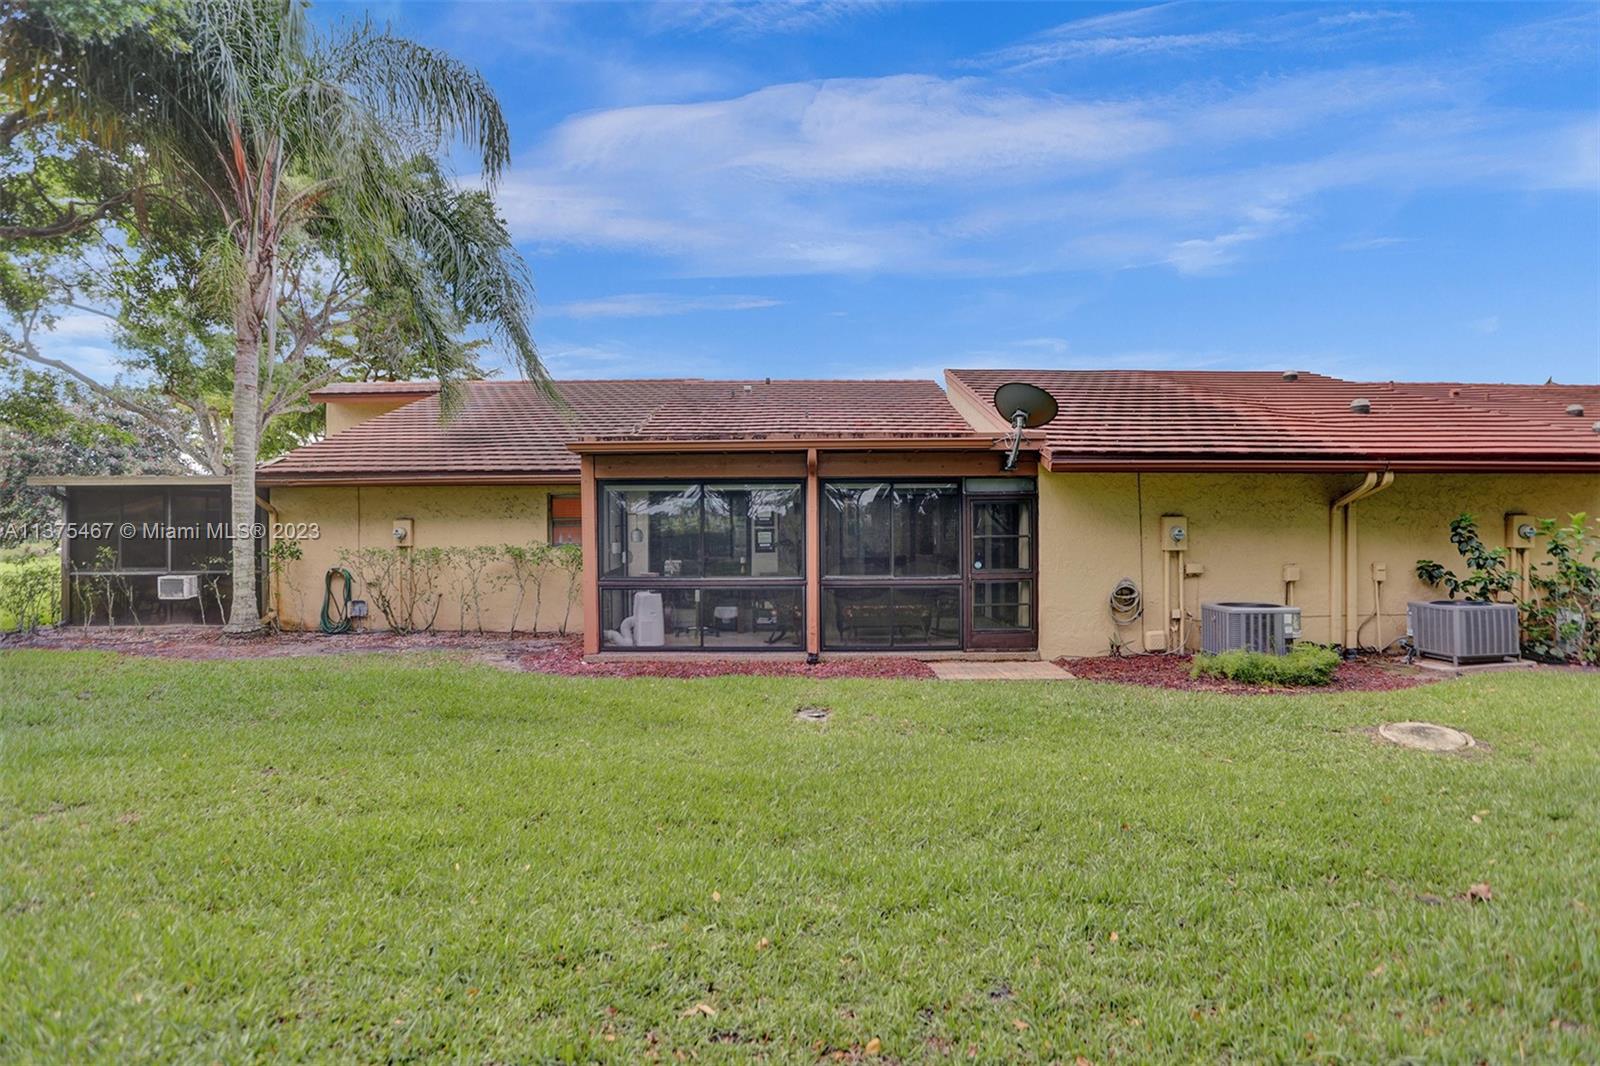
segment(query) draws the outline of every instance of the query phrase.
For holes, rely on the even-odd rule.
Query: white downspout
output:
[[[1356,564],[1356,544],[1357,526],[1352,504],[1389,488],[1394,482],[1394,471],[1369,472],[1361,485],[1336,499],[1330,506],[1329,529],[1329,641],[1350,648],[1355,638],[1349,627],[1356,609],[1352,601],[1353,584],[1351,576]]]

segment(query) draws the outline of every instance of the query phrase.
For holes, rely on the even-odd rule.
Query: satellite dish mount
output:
[[[1022,382],[1012,382],[1001,385],[995,392],[993,402],[996,409],[1012,426],[1014,434],[1003,468],[1007,472],[1014,468],[1018,459],[1025,429],[1039,428],[1054,420],[1058,413],[1058,404],[1051,394],[1036,386]]]

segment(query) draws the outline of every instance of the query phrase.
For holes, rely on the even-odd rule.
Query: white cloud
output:
[[[1353,252],[1376,250],[1415,242],[1413,238],[1386,235],[1347,240],[1338,245],[1338,249],[1342,251]]]
[[[1499,332],[1501,325],[1501,321],[1499,315],[1490,315],[1467,322],[1468,327],[1475,332],[1485,335],[1492,335]]]
[[[1364,186],[1407,196],[1429,189],[1475,186],[1512,190],[1593,190],[1600,181],[1600,125],[1592,115],[1510,108],[1494,96],[1495,62],[1456,58],[1448,64],[1359,65],[1229,83],[1208,79],[1123,98],[1024,89],[1013,79],[908,74],[779,84],[720,99],[608,109],[571,118],[517,165],[501,189],[501,206],[524,242],[626,249],[654,254],[681,274],[714,276],[904,273],[968,276],[1163,265],[1187,274],[1219,271],[1317,215],[1320,197]],[[1073,23],[1079,33],[1123,34],[1170,19],[1166,8],[1146,8]]]
[[[565,169],[578,173],[670,165],[687,176],[733,173],[750,180],[796,182],[914,182],[945,178],[991,177],[1008,172],[1093,166],[1136,156],[1167,141],[1166,125],[1134,104],[1087,102],[1007,91],[976,79],[945,79],[920,75],[775,85],[740,97],[701,103],[616,109],[573,119],[559,129],[550,147]]]
[[[730,3],[707,0],[675,0],[651,5],[645,9],[645,24],[656,31],[718,32],[737,37],[751,37],[816,31],[883,10],[892,5],[876,0],[749,0]]]
[[[1411,21],[1409,13],[1366,9],[1319,15],[1308,9],[1261,13],[1244,4],[1235,8],[1170,3],[1071,20],[1036,34],[1019,43],[987,53],[977,63],[1015,72],[1067,62],[1100,59],[1161,58],[1247,48],[1281,50],[1298,47],[1322,49],[1369,36]],[[1235,19],[1233,23],[1218,29],[1218,17]]]
[[[1408,23],[1414,21],[1414,16],[1408,12],[1378,9],[1360,9],[1338,13],[1318,16],[1315,23],[1319,26],[1329,27],[1367,25],[1378,23]]]
[[[85,312],[63,314],[48,332],[36,332],[32,340],[42,355],[64,362],[99,382],[110,384],[121,376],[128,377],[128,372],[118,360],[118,351],[112,340],[114,325],[111,320],[101,315]]]
[[[546,314],[553,317],[584,318],[614,318],[659,317],[704,312],[744,311],[780,306],[782,301],[767,297],[751,295],[716,295],[696,297],[659,293],[633,293],[570,302],[548,309]]]

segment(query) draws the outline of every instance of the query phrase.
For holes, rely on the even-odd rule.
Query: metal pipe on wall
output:
[[[1353,509],[1354,504],[1393,485],[1395,476],[1392,470],[1368,472],[1360,486],[1334,500],[1330,506],[1329,525],[1329,587],[1328,592],[1329,614],[1329,642],[1340,643],[1347,648],[1352,647],[1357,637],[1351,630],[1351,621],[1356,614],[1354,582],[1350,579],[1356,565],[1357,523]]]

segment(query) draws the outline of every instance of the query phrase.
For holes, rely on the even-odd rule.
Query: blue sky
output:
[[[886,4],[822,2],[733,7],[709,4],[319,3],[313,11],[325,21],[370,16],[477,65],[499,93],[512,127],[515,163],[498,188],[502,207],[535,271],[541,305],[535,335],[558,376],[936,376],[943,366],[1304,368],[1358,378],[1600,381],[1600,8],[1594,5]]]

